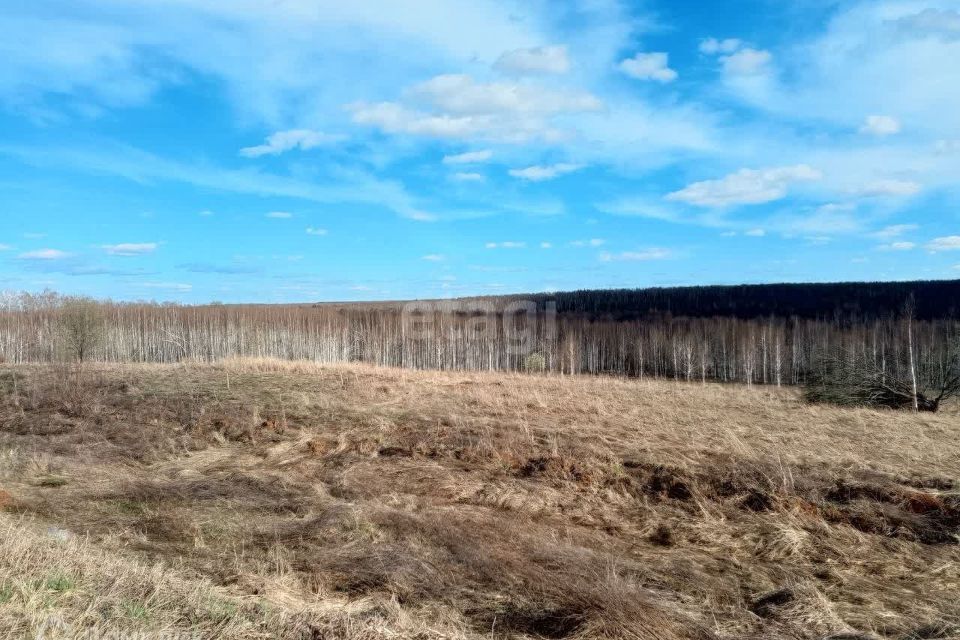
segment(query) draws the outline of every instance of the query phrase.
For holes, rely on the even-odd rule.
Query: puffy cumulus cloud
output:
[[[724,72],[731,76],[754,76],[766,73],[772,60],[772,55],[769,51],[750,48],[743,48],[729,55],[725,55],[720,57]]]
[[[860,188],[857,192],[860,195],[866,197],[902,197],[916,195],[922,190],[922,185],[916,182],[903,180],[890,179],[871,182]]]
[[[935,252],[960,250],[960,235],[953,235],[951,236],[947,236],[935,238],[926,245],[926,249]]]
[[[729,54],[734,52],[741,48],[743,44],[741,40],[733,38],[729,38],[720,40],[716,38],[711,37],[705,39],[700,42],[699,47],[700,52],[708,55]]]
[[[345,136],[304,129],[297,129],[277,132],[269,136],[264,144],[241,149],[240,154],[245,157],[254,158],[266,155],[278,155],[294,149],[307,150],[342,141]]]
[[[453,165],[462,164],[470,164],[483,163],[492,159],[493,155],[493,151],[489,150],[476,150],[457,154],[444,156],[442,160],[443,164]]]
[[[701,53],[718,56],[724,73],[730,79],[746,79],[766,76],[769,72],[773,56],[769,51],[748,46],[741,40],[732,38],[721,40],[709,38],[701,41],[699,48]]]
[[[663,83],[673,82],[678,76],[677,72],[668,66],[668,54],[664,52],[656,52],[644,53],[640,52],[629,58],[620,62],[619,69],[625,74],[633,78],[643,80],[653,80]]]
[[[590,93],[560,91],[525,83],[507,82],[481,83],[464,74],[448,74],[434,77],[407,90],[406,95],[411,102],[429,105],[429,111],[397,102],[384,102],[373,104],[359,102],[348,106],[355,123],[377,127],[387,133],[458,139],[479,139],[513,144],[534,141],[559,142],[566,134],[551,124],[551,118],[555,116],[599,111],[603,106],[601,101]]]
[[[509,175],[516,178],[535,182],[551,180],[564,175],[580,170],[583,165],[568,163],[559,163],[551,165],[536,165],[520,169],[513,169],[509,170]]]
[[[109,255],[130,257],[135,256],[139,256],[149,254],[155,252],[158,247],[158,243],[124,243],[109,245],[103,245],[101,248]]]
[[[673,252],[665,248],[655,247],[636,251],[627,251],[616,253],[606,252],[600,253],[600,260],[604,262],[625,261],[644,261],[663,260],[673,257]]]
[[[753,169],[744,169],[717,180],[710,180],[693,183],[682,189],[667,195],[666,200],[677,201],[703,207],[724,207],[748,204],[760,204],[774,201],[786,197],[790,185],[797,182],[815,181],[822,178],[821,172],[807,165],[801,165],[778,167],[757,170]]]
[[[864,134],[881,137],[895,134],[901,132],[901,124],[896,118],[886,115],[868,115],[859,131]]]
[[[421,136],[444,138],[468,138],[486,134],[497,139],[501,130],[495,118],[474,116],[452,116],[445,114],[435,115],[411,109],[394,102],[384,102],[373,104],[358,102],[348,106],[354,122],[361,125],[375,126],[387,133],[396,134],[400,133]],[[518,135],[518,131],[509,131],[514,135]]]
[[[494,64],[494,68],[502,73],[513,74],[566,74],[570,68],[570,63],[566,46],[559,45],[510,50],[503,53]]]

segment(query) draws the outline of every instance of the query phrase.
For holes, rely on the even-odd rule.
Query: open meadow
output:
[[[211,365],[17,365],[0,369],[0,637],[391,638],[867,639],[960,638],[960,416],[955,403],[934,414],[809,405],[795,389],[580,376],[429,372],[346,364],[325,366],[265,360],[229,360]]]

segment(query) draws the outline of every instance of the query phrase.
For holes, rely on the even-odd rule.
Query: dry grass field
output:
[[[229,361],[216,365],[88,366],[82,374],[63,367],[6,367],[0,376],[0,637],[82,637],[122,633],[153,637],[256,638],[629,638],[646,640],[800,638],[929,640],[960,637],[960,417],[955,406],[934,415],[804,405],[796,390],[593,378],[420,372],[356,366],[325,367],[265,361]]]

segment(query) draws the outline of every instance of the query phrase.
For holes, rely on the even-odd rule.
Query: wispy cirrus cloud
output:
[[[952,235],[935,238],[925,245],[926,249],[932,252],[936,252],[960,250],[960,235]]]
[[[486,149],[481,150],[471,151],[450,155],[444,156],[442,160],[443,164],[455,165],[464,164],[468,164],[485,163],[492,159],[494,154],[492,150]]]
[[[663,260],[673,257],[673,253],[670,249],[654,247],[635,251],[625,251],[616,253],[606,252],[601,253],[599,257],[600,261],[605,262],[625,262],[646,261]]]
[[[101,245],[101,247],[107,254],[115,256],[130,257],[146,255],[154,253],[160,244],[153,242],[148,243],[125,243],[106,245]]]
[[[29,261],[56,261],[68,259],[74,257],[74,254],[62,250],[51,248],[40,249],[25,252],[18,254],[18,259]]]
[[[551,165],[535,165],[523,168],[509,170],[509,175],[513,177],[528,181],[537,182],[552,180],[561,176],[578,171],[583,168],[583,165],[571,163],[559,163]]]
[[[504,73],[513,74],[566,74],[570,69],[570,61],[568,55],[567,47],[563,45],[553,45],[511,50],[503,53],[494,64],[495,69]]]
[[[255,158],[267,155],[278,155],[294,149],[306,151],[346,140],[346,136],[341,134],[330,134],[318,131],[303,129],[297,129],[277,132],[269,136],[264,144],[242,148],[239,153],[244,157]]]

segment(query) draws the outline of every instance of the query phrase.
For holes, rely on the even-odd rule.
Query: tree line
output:
[[[748,318],[714,313],[713,294],[697,294],[708,308],[699,314],[679,315],[654,307],[613,320],[605,310],[621,293],[596,291],[594,302],[579,292],[571,298],[538,296],[529,300],[513,297],[395,303],[294,305],[181,305],[80,300],[52,294],[7,294],[0,302],[0,358],[9,363],[41,363],[71,358],[92,361],[145,362],[213,361],[233,357],[269,357],[325,363],[364,362],[380,365],[442,370],[541,371],[562,374],[580,373],[777,385],[805,384],[823,373],[824,361],[858,363],[893,379],[906,376],[910,367],[919,383],[932,385],[950,374],[960,343],[960,323],[953,314],[932,318],[911,311],[908,335],[901,304],[885,310],[857,311],[856,317],[826,310],[818,317],[768,315]],[[915,309],[935,308],[920,293]],[[580,300],[578,308],[570,308],[570,300]]]

